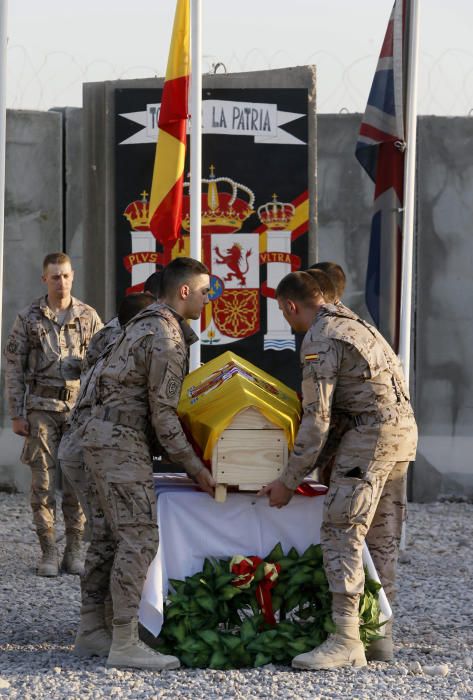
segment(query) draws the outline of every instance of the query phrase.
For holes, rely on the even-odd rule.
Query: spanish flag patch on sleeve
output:
[[[315,353],[311,353],[313,354],[308,354],[304,356],[304,361],[307,362],[315,362],[319,360],[319,354]]]

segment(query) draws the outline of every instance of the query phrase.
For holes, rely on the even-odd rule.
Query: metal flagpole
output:
[[[407,385],[409,386],[410,372],[411,338],[413,258],[415,215],[415,180],[416,158],[417,106],[418,61],[419,45],[419,0],[411,0],[409,20],[409,35],[406,107],[406,155],[404,173],[404,201],[403,224],[402,269],[400,316],[399,355],[403,368]],[[402,527],[400,547],[401,551],[406,550],[406,526],[404,521]]]
[[[4,208],[5,174],[6,136],[6,74],[7,52],[7,18],[8,0],[0,0],[0,347],[2,339],[1,334],[2,329],[3,305],[3,271],[4,249]]]
[[[403,367],[407,384],[409,385],[410,370],[412,301],[413,255],[415,216],[415,180],[416,158],[417,105],[419,35],[419,6],[420,0],[411,0],[410,8],[406,112],[406,141],[407,145],[404,174],[404,203],[403,226],[402,268],[400,319],[399,357]]]
[[[202,162],[202,36],[201,32],[202,18],[201,0],[191,0],[191,97],[190,101],[191,109],[190,168],[190,256],[200,261],[201,257],[201,184]],[[201,364],[200,319],[192,322],[192,327],[200,339],[190,347],[190,371],[197,369]]]

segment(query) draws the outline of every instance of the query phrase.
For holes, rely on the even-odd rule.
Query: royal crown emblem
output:
[[[272,201],[262,205],[258,208],[257,213],[260,220],[268,229],[277,230],[286,230],[290,229],[290,223],[295,213],[295,206],[291,203],[285,203],[277,201],[277,195],[273,193]]]
[[[248,187],[227,177],[215,177],[215,170],[213,164],[210,168],[210,179],[202,179],[202,183],[208,185],[207,192],[202,192],[202,233],[223,233],[227,234],[234,233],[240,230],[245,220],[254,213],[253,207],[255,200],[255,195]],[[184,195],[183,202],[183,215],[182,226],[185,231],[190,231],[190,195]],[[184,182],[184,188],[189,188],[190,182]]]
[[[128,205],[123,213],[133,230],[142,231],[149,231],[149,203],[147,197],[149,193],[144,190],[141,194],[141,200],[137,200],[132,202]]]

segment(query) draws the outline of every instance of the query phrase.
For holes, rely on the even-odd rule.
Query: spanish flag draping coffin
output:
[[[227,485],[237,486],[242,490],[257,490],[279,476],[287,461],[288,451],[292,449],[300,420],[301,408],[297,393],[262,370],[231,352],[227,351],[191,373],[185,379],[178,409],[179,417],[207,464],[211,464],[212,473],[217,483],[216,500],[225,500]]]

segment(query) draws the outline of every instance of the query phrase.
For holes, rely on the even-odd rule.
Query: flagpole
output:
[[[0,0],[0,346],[1,340],[3,313],[3,271],[4,249],[4,203],[5,181],[6,136],[6,84],[7,42],[7,18],[8,0]]]
[[[409,386],[410,372],[411,340],[413,257],[415,214],[415,180],[416,158],[417,108],[418,63],[419,43],[419,0],[411,0],[409,22],[409,33],[406,111],[406,153],[404,175],[404,198],[401,295],[400,313],[399,356],[404,372],[407,385]],[[402,523],[400,547],[401,553],[406,549],[406,522]]]
[[[191,109],[190,172],[190,256],[200,261],[201,257],[201,194],[202,154],[202,35],[201,31],[202,21],[202,13],[201,0],[191,0],[191,97],[190,101]],[[198,336],[199,340],[191,346],[190,359],[190,371],[196,369],[201,365],[200,319],[192,322],[192,327]]]
[[[420,0],[411,0],[410,6],[408,60],[406,109],[406,154],[404,174],[404,202],[403,225],[402,268],[400,319],[399,357],[403,367],[407,384],[409,385],[411,344],[412,290],[413,268],[413,257],[415,214],[415,181],[416,159],[417,105],[419,37],[419,6]]]

